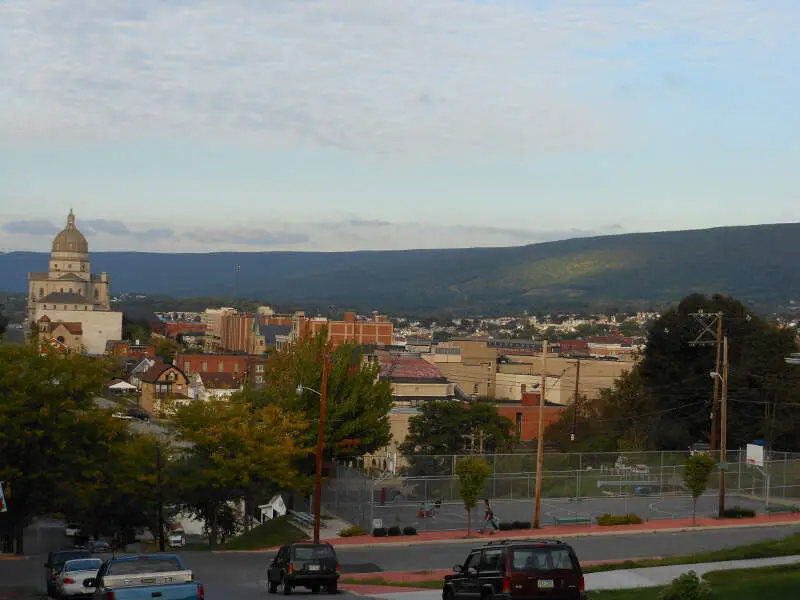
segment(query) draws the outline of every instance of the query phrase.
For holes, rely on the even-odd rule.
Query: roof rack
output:
[[[515,543],[532,543],[555,544],[562,544],[562,540],[553,539],[531,538],[512,538],[508,539],[487,541],[486,545],[505,545]]]

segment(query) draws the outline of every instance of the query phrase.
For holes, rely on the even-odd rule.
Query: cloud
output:
[[[184,237],[212,248],[219,245],[236,246],[242,245],[247,246],[255,246],[265,248],[277,246],[284,247],[307,243],[310,239],[310,235],[306,233],[283,231],[274,231],[256,228],[228,228],[216,230],[204,230],[186,233]]]
[[[132,233],[124,222],[117,220],[94,219],[80,221],[80,227],[85,235],[104,233],[115,235],[129,235]]]
[[[54,235],[59,231],[58,227],[48,220],[21,220],[7,222],[2,226],[2,230],[10,233],[31,235],[35,236],[46,235]]]
[[[642,44],[680,41],[673,59],[679,63],[760,71],[793,52],[786,45],[796,45],[796,7],[787,2],[784,9],[741,0],[614,0],[537,3],[510,0],[499,2],[444,0],[355,0],[295,1],[209,0],[133,3],[128,0],[72,0],[6,0],[0,4],[0,62],[4,65],[0,138],[15,141],[179,136],[245,140],[273,146],[322,146],[353,151],[406,156],[492,150],[507,152],[593,150],[624,143],[635,135],[627,100],[615,93],[617,77],[650,67]]]

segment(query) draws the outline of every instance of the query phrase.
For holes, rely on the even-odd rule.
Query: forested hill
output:
[[[760,307],[773,307],[800,300],[800,223],[796,223],[582,238],[517,247],[323,253],[317,252],[282,252],[175,254],[120,252],[92,252],[92,270],[111,273],[113,293],[124,291],[178,297],[207,296],[249,297],[280,305],[305,306],[330,306],[414,312],[580,309],[601,304],[623,307],[675,301],[692,292],[723,292]],[[0,290],[24,292],[28,272],[47,270],[47,253],[13,252],[0,255]],[[238,275],[233,271],[236,264],[242,267]]]

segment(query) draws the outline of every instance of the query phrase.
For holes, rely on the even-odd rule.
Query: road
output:
[[[779,538],[800,531],[799,526],[787,527],[743,528],[692,532],[602,536],[575,538],[570,541],[581,559],[587,561],[686,554]],[[235,553],[183,552],[182,557],[187,566],[193,570],[206,587],[208,598],[235,598],[243,600],[265,600],[264,572],[269,555],[264,553]],[[467,541],[456,544],[442,544],[413,547],[394,546],[362,549],[339,548],[338,552],[343,571],[347,573],[435,569],[445,569],[462,562],[468,550],[479,542]],[[18,585],[42,587],[44,555],[35,555],[22,560],[0,561],[0,585]],[[37,530],[30,527],[27,540],[30,550],[39,552],[62,547],[66,540],[61,529],[46,523]]]
[[[586,498],[577,501],[573,499],[547,499],[542,501],[542,524],[554,524],[556,517],[566,517],[578,515],[589,515],[596,517],[606,513],[615,515],[635,513],[645,520],[652,520],[688,517],[692,516],[692,502],[689,496],[618,496]],[[374,517],[381,519],[384,525],[413,526],[419,531],[466,529],[467,524],[466,512],[460,503],[445,503],[436,518],[418,518],[419,503],[388,503],[387,506],[374,506]],[[533,500],[494,501],[492,505],[497,518],[504,522],[521,521],[531,522],[533,518]],[[710,492],[698,499],[697,516],[716,516],[718,507],[718,494]],[[763,502],[729,494],[726,499],[727,507],[738,506],[763,511]],[[483,508],[479,507],[472,512],[473,525],[481,518]],[[349,514],[344,511],[343,518]]]

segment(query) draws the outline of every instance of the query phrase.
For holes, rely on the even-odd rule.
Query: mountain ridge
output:
[[[91,252],[92,271],[107,271],[112,278],[112,293],[131,292],[179,297],[204,296],[259,297],[270,303],[300,305],[334,305],[397,311],[460,311],[498,309],[570,310],[601,302],[622,305],[672,302],[691,292],[725,293],[761,306],[777,306],[800,298],[800,271],[794,265],[800,253],[800,222],[586,237],[521,246],[331,252],[280,251],[260,252],[167,253],[139,252]],[[27,290],[27,272],[47,269],[47,252],[13,252],[0,255],[0,289],[17,292]],[[236,264],[242,265],[238,275],[233,271]]]

